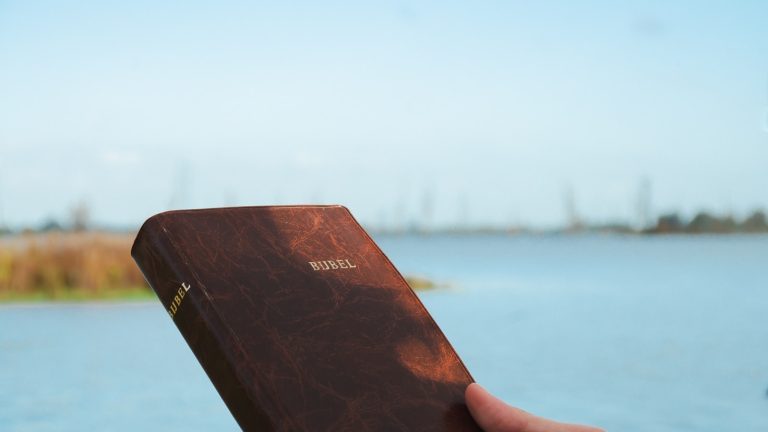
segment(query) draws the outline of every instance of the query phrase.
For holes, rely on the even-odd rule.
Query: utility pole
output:
[[[564,201],[564,207],[567,220],[567,224],[566,226],[567,230],[573,232],[581,230],[583,226],[581,219],[578,213],[576,199],[574,190],[572,186],[568,184],[564,193],[563,199]]]
[[[650,180],[646,177],[643,177],[640,181],[637,193],[636,210],[636,222],[638,230],[644,230],[650,227],[652,220],[652,189]]]
[[[467,196],[464,192],[458,197],[458,223],[457,227],[459,231],[470,231],[470,208]]]
[[[422,212],[421,231],[424,232],[430,232],[433,228],[432,224],[433,220],[432,220],[434,204],[434,199],[431,191],[428,187],[424,192],[422,196],[421,208]]]

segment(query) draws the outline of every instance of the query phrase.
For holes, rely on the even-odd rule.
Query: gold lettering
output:
[[[325,270],[348,269],[357,268],[357,265],[353,264],[349,259],[334,259],[330,260],[312,261],[307,261],[314,271]]]
[[[191,285],[184,283],[182,283],[176,292],[167,311],[171,318],[175,318],[175,316],[187,292],[191,289]]]

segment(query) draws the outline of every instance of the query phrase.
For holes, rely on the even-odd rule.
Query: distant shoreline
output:
[[[135,302],[157,300],[156,294],[145,284],[144,279],[130,255],[130,248],[134,235],[130,234],[85,232],[30,233],[0,237],[0,304],[20,304],[106,302]],[[705,243],[708,239],[751,238],[761,241],[768,237],[768,233],[731,232],[727,233],[702,232],[698,233],[679,232],[648,233],[604,231],[567,231],[553,232],[521,231],[515,232],[495,230],[469,231],[440,231],[372,232],[374,236],[395,238],[400,237],[422,238],[457,237],[540,238],[544,241],[566,241],[569,237],[575,240],[601,237],[622,239],[646,239],[650,242],[654,239],[699,239]],[[404,276],[413,289],[421,292],[444,288],[445,284],[419,275],[409,274]]]

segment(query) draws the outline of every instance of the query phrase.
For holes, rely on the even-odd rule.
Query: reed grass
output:
[[[151,297],[151,292],[130,255],[130,249],[134,236],[129,234],[118,234],[98,232],[51,232],[23,234],[0,239],[0,300],[72,300]]]

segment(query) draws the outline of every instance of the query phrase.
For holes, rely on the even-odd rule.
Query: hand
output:
[[[478,384],[472,383],[467,388],[465,394],[466,403],[475,421],[487,432],[602,432],[601,429],[585,426],[560,423],[533,415],[517,408],[508,405],[499,399],[493,396]]]

